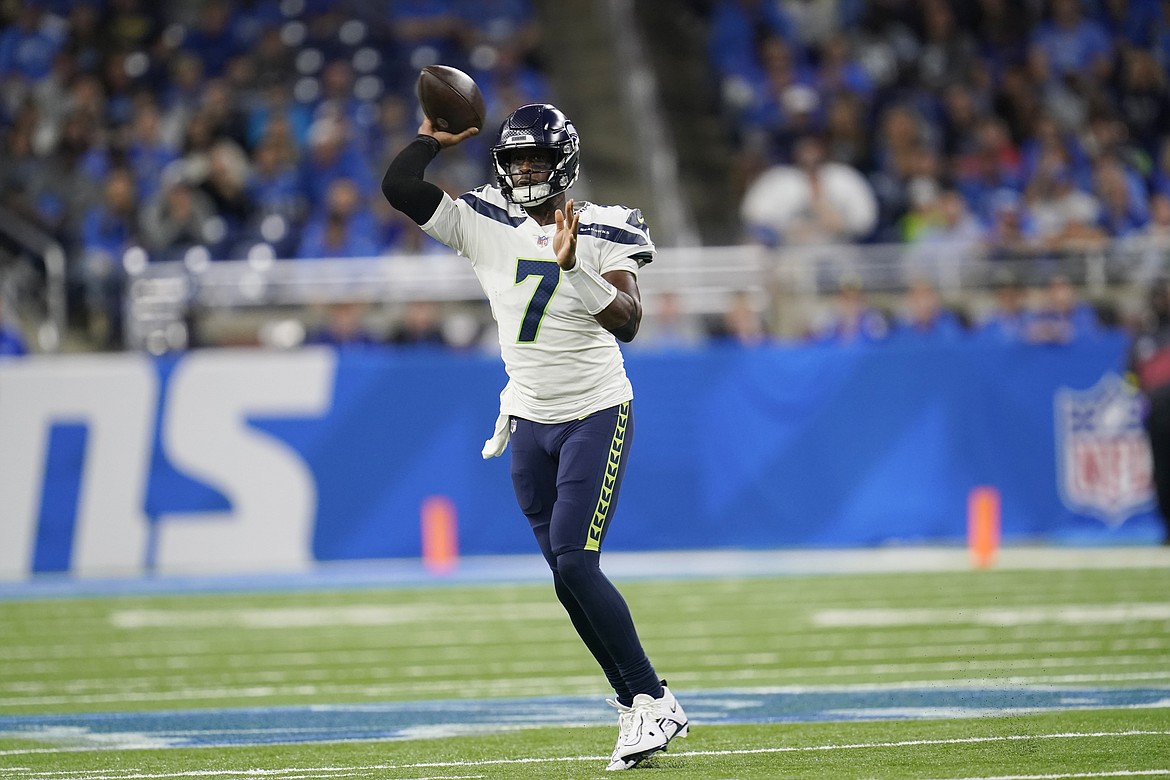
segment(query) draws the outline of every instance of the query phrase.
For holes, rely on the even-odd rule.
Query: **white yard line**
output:
[[[933,626],[944,624],[966,624],[1005,627],[1024,625],[1051,624],[1077,625],[1129,623],[1139,621],[1170,621],[1170,602],[1149,603],[1126,603],[1103,605],[1034,606],[1010,608],[988,607],[967,608],[959,607],[944,609],[934,608],[922,609],[902,608],[823,609],[813,614],[813,624],[818,627],[884,627]]]
[[[984,776],[961,778],[940,778],[936,780],[1059,780],[1077,778],[1134,777],[1153,777],[1170,776],[1170,768],[1166,769],[1146,770],[1123,770],[1099,772],[1025,775],[1010,775]]]
[[[289,780],[289,775],[295,773],[312,773],[304,776],[337,777],[341,773],[402,770],[460,768],[555,763],[598,762],[607,760],[609,756],[560,756],[514,759],[492,759],[476,761],[423,762],[404,764],[385,764],[343,767],[292,767],[281,769],[223,770],[194,770],[166,773],[147,773],[134,770],[105,770],[101,773],[70,775],[81,780],[162,780],[166,778],[273,777]],[[1121,737],[1170,737],[1170,731],[1127,730],[1112,732],[1067,732],[1047,734],[1015,734],[994,736],[797,746],[768,747],[764,748],[671,752],[674,758],[739,756],[848,750],[892,749],[948,745],[979,744],[1039,740],[1116,738]],[[1027,779],[1125,776],[1106,772],[1098,774],[1079,774],[1020,776],[1019,780]],[[1170,769],[1162,770],[1130,770],[1135,777],[1144,774],[1170,774]],[[55,772],[28,774],[28,780],[53,777]],[[1006,778],[972,778],[969,780],[1010,780]],[[448,775],[445,780],[455,780]]]

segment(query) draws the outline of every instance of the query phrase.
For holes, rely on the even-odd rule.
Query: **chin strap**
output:
[[[596,315],[607,307],[617,298],[618,289],[602,277],[600,273],[591,267],[586,267],[578,260],[571,270],[563,271],[565,278],[569,280],[580,297],[590,315]]]

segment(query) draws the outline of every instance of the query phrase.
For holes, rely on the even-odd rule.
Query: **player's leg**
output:
[[[659,678],[641,646],[627,603],[613,584],[600,569],[600,550],[619,495],[633,433],[633,418],[628,402],[576,422],[568,429],[560,447],[560,465],[555,506],[549,534],[559,574],[585,612],[594,630],[616,662],[633,698],[619,702],[619,736],[608,769],[629,769],[656,751],[663,750],[672,737],[687,734],[686,714]]]
[[[551,518],[550,541],[560,577],[581,606],[593,628],[617,663],[631,694],[647,693],[657,697],[661,695],[661,684],[640,643],[628,605],[617,589],[600,569],[600,549],[618,498],[633,432],[633,422],[629,403],[594,414],[572,424],[566,429],[559,447],[559,468],[556,491],[557,499]],[[621,702],[629,706],[632,698]]]
[[[512,479],[518,503],[528,519],[539,547],[552,572],[555,592],[578,634],[601,668],[620,701],[628,705],[632,702],[633,695],[626,686],[617,664],[594,629],[585,612],[561,576],[550,544],[550,529],[552,514],[556,501],[557,460],[544,445],[543,438],[555,439],[558,426],[539,425],[526,420],[516,419],[517,427],[510,440]]]

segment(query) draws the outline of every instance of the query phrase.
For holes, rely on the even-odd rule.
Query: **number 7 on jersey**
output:
[[[518,286],[534,275],[540,277],[527,306],[518,337],[519,343],[532,343],[536,340],[544,314],[559,284],[560,278],[560,268],[556,261],[537,260],[518,258],[515,282]]]

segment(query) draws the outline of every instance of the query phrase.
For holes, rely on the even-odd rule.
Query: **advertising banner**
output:
[[[432,351],[321,348],[284,352],[214,349],[158,359],[139,354],[38,357],[0,362],[0,577],[21,578],[40,571],[104,577],[155,573],[297,571],[320,561],[418,557],[423,547],[419,518],[438,500],[454,518],[450,541],[461,555],[531,553],[536,549],[512,495],[508,456],[484,461],[479,450],[491,433],[505,376],[497,358]],[[1003,540],[1096,543],[1149,542],[1158,538],[1160,525],[1152,513],[1149,451],[1140,429],[1141,400],[1119,376],[1127,343],[1120,337],[1061,347],[959,344],[732,348],[627,355],[627,368],[636,390],[629,433],[631,459],[605,549],[636,550],[852,546],[963,541],[968,497],[974,488],[991,486],[1000,493]]]

